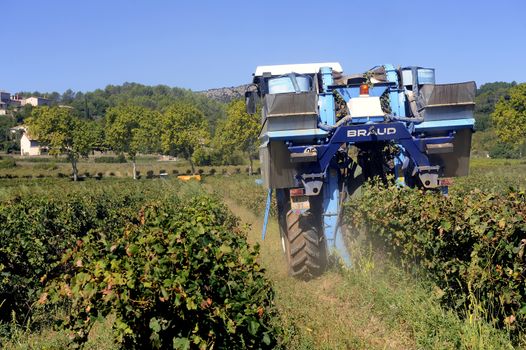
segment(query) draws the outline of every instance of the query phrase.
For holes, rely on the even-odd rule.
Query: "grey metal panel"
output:
[[[474,104],[472,105],[453,105],[449,106],[429,107],[424,108],[421,112],[424,118],[424,121],[449,120],[456,119],[460,119],[473,118],[474,112]]]
[[[268,143],[267,141],[264,145],[259,147],[259,155],[261,167],[261,174],[264,185],[266,188],[270,188],[270,171],[269,150]]]
[[[262,171],[262,176],[264,184],[267,188],[277,189],[282,188],[289,188],[294,187],[294,180],[296,172],[294,164],[290,162],[290,153],[286,145],[281,141],[270,141],[266,147],[260,147],[259,152]]]
[[[313,91],[311,92],[293,93],[271,94],[265,95],[264,102],[264,106],[267,118],[300,115],[317,115],[318,106],[317,99],[317,93]]]
[[[448,177],[467,176],[469,173],[469,164],[471,145],[472,133],[471,129],[464,129],[458,131],[455,136],[453,143],[454,150],[450,153],[429,155],[429,160],[432,165],[440,165],[443,170],[443,174],[440,176]]]
[[[263,128],[263,132],[272,131],[299,130],[298,129],[317,129],[318,120],[317,116],[286,116],[288,117],[270,118],[268,119]]]
[[[418,107],[422,114],[425,121],[458,119],[469,118],[473,118],[473,114],[475,105],[475,100],[476,86],[475,82],[464,82],[466,83],[444,84],[433,85],[435,84],[423,85],[420,89],[420,93],[417,101]]]
[[[420,89],[420,99],[419,103],[424,107],[465,104],[473,104],[475,100],[476,89],[476,85],[474,81],[470,82],[450,84],[424,84]]]
[[[264,101],[264,105],[262,118],[263,128],[263,133],[270,131],[296,130],[301,129],[313,129],[317,128],[318,120],[317,110],[318,110],[317,96],[316,92],[306,92],[303,93],[266,94]]]

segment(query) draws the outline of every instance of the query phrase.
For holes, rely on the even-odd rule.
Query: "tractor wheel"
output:
[[[281,239],[282,247],[286,256],[289,268],[289,274],[294,277],[306,280],[310,279],[321,274],[326,266],[326,249],[324,240],[319,233],[313,220],[310,215],[300,215],[288,210],[285,223],[287,225],[281,230]]]

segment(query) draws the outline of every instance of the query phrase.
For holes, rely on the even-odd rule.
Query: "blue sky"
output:
[[[0,90],[15,91],[63,91],[70,88],[76,91],[87,91],[127,81],[153,85],[162,84],[199,90],[248,83],[256,65],[340,61],[347,73],[361,72],[377,64],[416,65],[437,68],[437,82],[474,80],[479,84],[494,81],[526,81],[526,0],[476,1],[401,1],[349,1],[273,1],[244,0],[240,1],[97,0],[13,1],[3,0],[0,4],[2,41],[0,56]]]

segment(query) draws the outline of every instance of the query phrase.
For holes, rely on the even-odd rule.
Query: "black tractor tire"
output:
[[[288,264],[290,275],[299,279],[308,280],[320,275],[325,270],[327,263],[327,258],[325,241],[319,231],[311,214],[307,213],[302,215],[297,214],[289,210],[286,215],[281,231],[281,237],[282,245]]]

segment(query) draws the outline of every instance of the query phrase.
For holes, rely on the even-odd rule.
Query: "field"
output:
[[[71,173],[71,166],[64,157],[58,157],[30,158],[29,157],[12,157],[16,166],[3,166],[0,162],[0,179],[5,177],[18,178],[54,178],[69,177]],[[79,163],[79,174],[86,177],[121,178],[132,177],[132,167],[131,163],[113,156],[103,156],[84,160]],[[191,173],[191,166],[185,161],[158,160],[158,157],[152,156],[144,156],[137,159],[137,170],[143,178],[151,174],[157,176],[161,173],[166,173],[170,175],[187,174]],[[208,173],[212,170],[218,174],[227,173],[247,173],[248,166],[244,165],[237,166],[211,166],[197,167],[196,170]]]
[[[281,251],[277,224],[272,219],[265,242],[260,238],[265,192],[254,181],[256,177],[245,175],[245,167],[203,167],[204,181],[183,183],[174,178],[173,169],[184,174],[189,167],[184,163],[170,162],[162,163],[146,158],[139,162],[140,172],[167,170],[168,178],[131,180],[125,176],[130,164],[86,163],[80,165],[81,172],[105,173],[101,180],[90,179],[74,184],[66,177],[58,178],[58,173],[68,174],[68,164],[56,161],[37,163],[18,161],[16,168],[0,169],[0,176],[18,177],[0,179],[0,216],[11,224],[3,224],[1,252],[10,258],[0,258],[2,284],[0,288],[1,346],[8,349],[47,348],[69,348],[71,339],[92,349],[113,349],[120,343],[130,347],[142,344],[196,348],[229,343],[232,348],[343,349],[504,349],[525,346],[521,314],[513,314],[517,320],[504,325],[478,298],[454,308],[444,293],[448,293],[432,269],[421,263],[425,257],[407,259],[381,232],[381,223],[373,233],[358,227],[349,230],[349,244],[353,253],[353,267],[348,270],[335,265],[321,277],[308,282],[289,278]],[[526,187],[526,161],[473,159],[470,177],[457,180],[451,191],[450,198],[466,198],[472,191],[492,194],[491,200],[507,195],[511,186],[520,194]],[[181,327],[190,316],[205,332]],[[108,278],[117,282],[117,274],[124,279],[108,289]],[[513,234],[524,234],[525,227],[514,226]],[[168,319],[173,320],[181,333],[176,334]],[[404,200],[418,200],[411,191]],[[229,287],[228,297],[222,292],[225,282]],[[62,322],[62,327],[52,327],[56,320]],[[507,208],[508,203],[501,199],[500,207]],[[358,205],[348,216],[361,211]],[[44,177],[29,176],[40,171]],[[524,266],[523,261],[517,260],[517,268]],[[380,218],[367,217],[369,223]],[[166,299],[172,307],[166,311]]]

